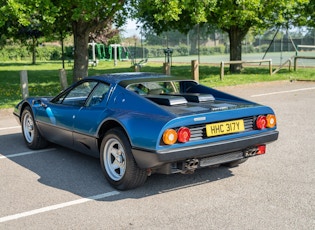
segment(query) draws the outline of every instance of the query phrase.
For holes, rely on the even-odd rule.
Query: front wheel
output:
[[[140,169],[137,165],[132,154],[131,150],[131,146],[126,136],[121,128],[115,128],[108,131],[105,135],[102,141],[100,151],[100,161],[102,168],[102,170],[106,178],[113,187],[120,190],[125,190],[134,188],[139,186],[143,184],[146,180],[147,174],[145,169]]]
[[[23,136],[26,144],[30,149],[39,149],[43,148],[47,146],[47,141],[43,138],[38,129],[34,120],[33,114],[30,107],[25,107],[25,108],[22,113],[21,119]]]

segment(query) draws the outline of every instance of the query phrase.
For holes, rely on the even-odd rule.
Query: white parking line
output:
[[[8,127],[0,128],[0,131],[5,130],[13,129],[20,128],[22,127],[20,126],[11,126],[13,127]]]
[[[0,159],[12,158],[26,155],[34,154],[38,153],[42,153],[50,151],[56,150],[55,148],[52,148],[48,149],[34,151],[31,151],[19,153],[13,154],[8,155],[4,156],[0,154]]]
[[[79,204],[108,197],[113,196],[120,194],[120,192],[116,191],[113,191],[109,192],[92,196],[85,198],[75,200],[68,202],[58,204],[41,208],[20,213],[3,217],[0,218],[0,223],[25,217],[38,214],[41,213],[48,212],[54,210],[63,208]]]
[[[263,94],[251,95],[251,97],[256,97],[265,96],[278,94],[289,93],[301,91],[314,90],[315,88],[315,87],[311,87],[309,88],[303,88],[291,90],[285,91],[280,91],[268,93]]]

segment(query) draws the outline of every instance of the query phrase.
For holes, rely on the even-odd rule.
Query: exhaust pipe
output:
[[[194,173],[195,169],[197,169],[199,164],[199,160],[197,159],[188,159],[190,160],[185,160],[187,161],[183,163],[182,169],[181,173],[184,174],[190,174]]]
[[[251,157],[257,155],[265,154],[266,150],[266,145],[260,145],[258,146],[246,149],[244,152],[244,157]]]
[[[247,157],[251,157],[256,155],[257,153],[257,148],[248,148],[250,149],[246,149],[244,152],[244,156]]]

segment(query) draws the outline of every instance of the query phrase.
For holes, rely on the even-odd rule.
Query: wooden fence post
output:
[[[166,63],[168,62],[164,63],[163,64],[164,73],[167,75],[171,75],[171,68],[170,63]]]
[[[191,68],[192,76],[195,81],[199,82],[199,65],[198,60],[192,60],[191,63]]]
[[[141,68],[139,64],[135,64],[134,67],[134,71],[136,72],[140,72],[140,68]]]
[[[65,69],[60,69],[59,72],[59,77],[61,86],[63,90],[67,88],[68,86],[67,78]]]
[[[222,82],[224,75],[224,61],[221,61],[220,68],[220,79]]]
[[[294,71],[298,70],[297,69],[297,61],[298,59],[296,55],[294,58]]]
[[[28,77],[27,70],[23,70],[21,71],[20,72],[20,78],[21,86],[22,94],[22,98],[24,99],[29,96],[28,83]]]

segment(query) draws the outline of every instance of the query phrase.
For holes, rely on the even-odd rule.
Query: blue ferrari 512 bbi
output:
[[[221,165],[232,167],[244,162],[247,158],[266,153],[266,143],[277,140],[276,119],[274,112],[271,108],[227,94],[223,92],[201,85],[192,80],[185,80],[174,77],[149,73],[121,73],[88,77],[74,84],[55,97],[30,97],[20,102],[14,110],[14,114],[21,125],[24,139],[27,146],[32,149],[40,149],[46,147],[49,142],[55,143],[95,157],[99,157],[102,170],[106,178],[114,188],[122,190],[131,189],[142,185],[152,173],[170,174],[175,173],[191,173],[200,168]]]

